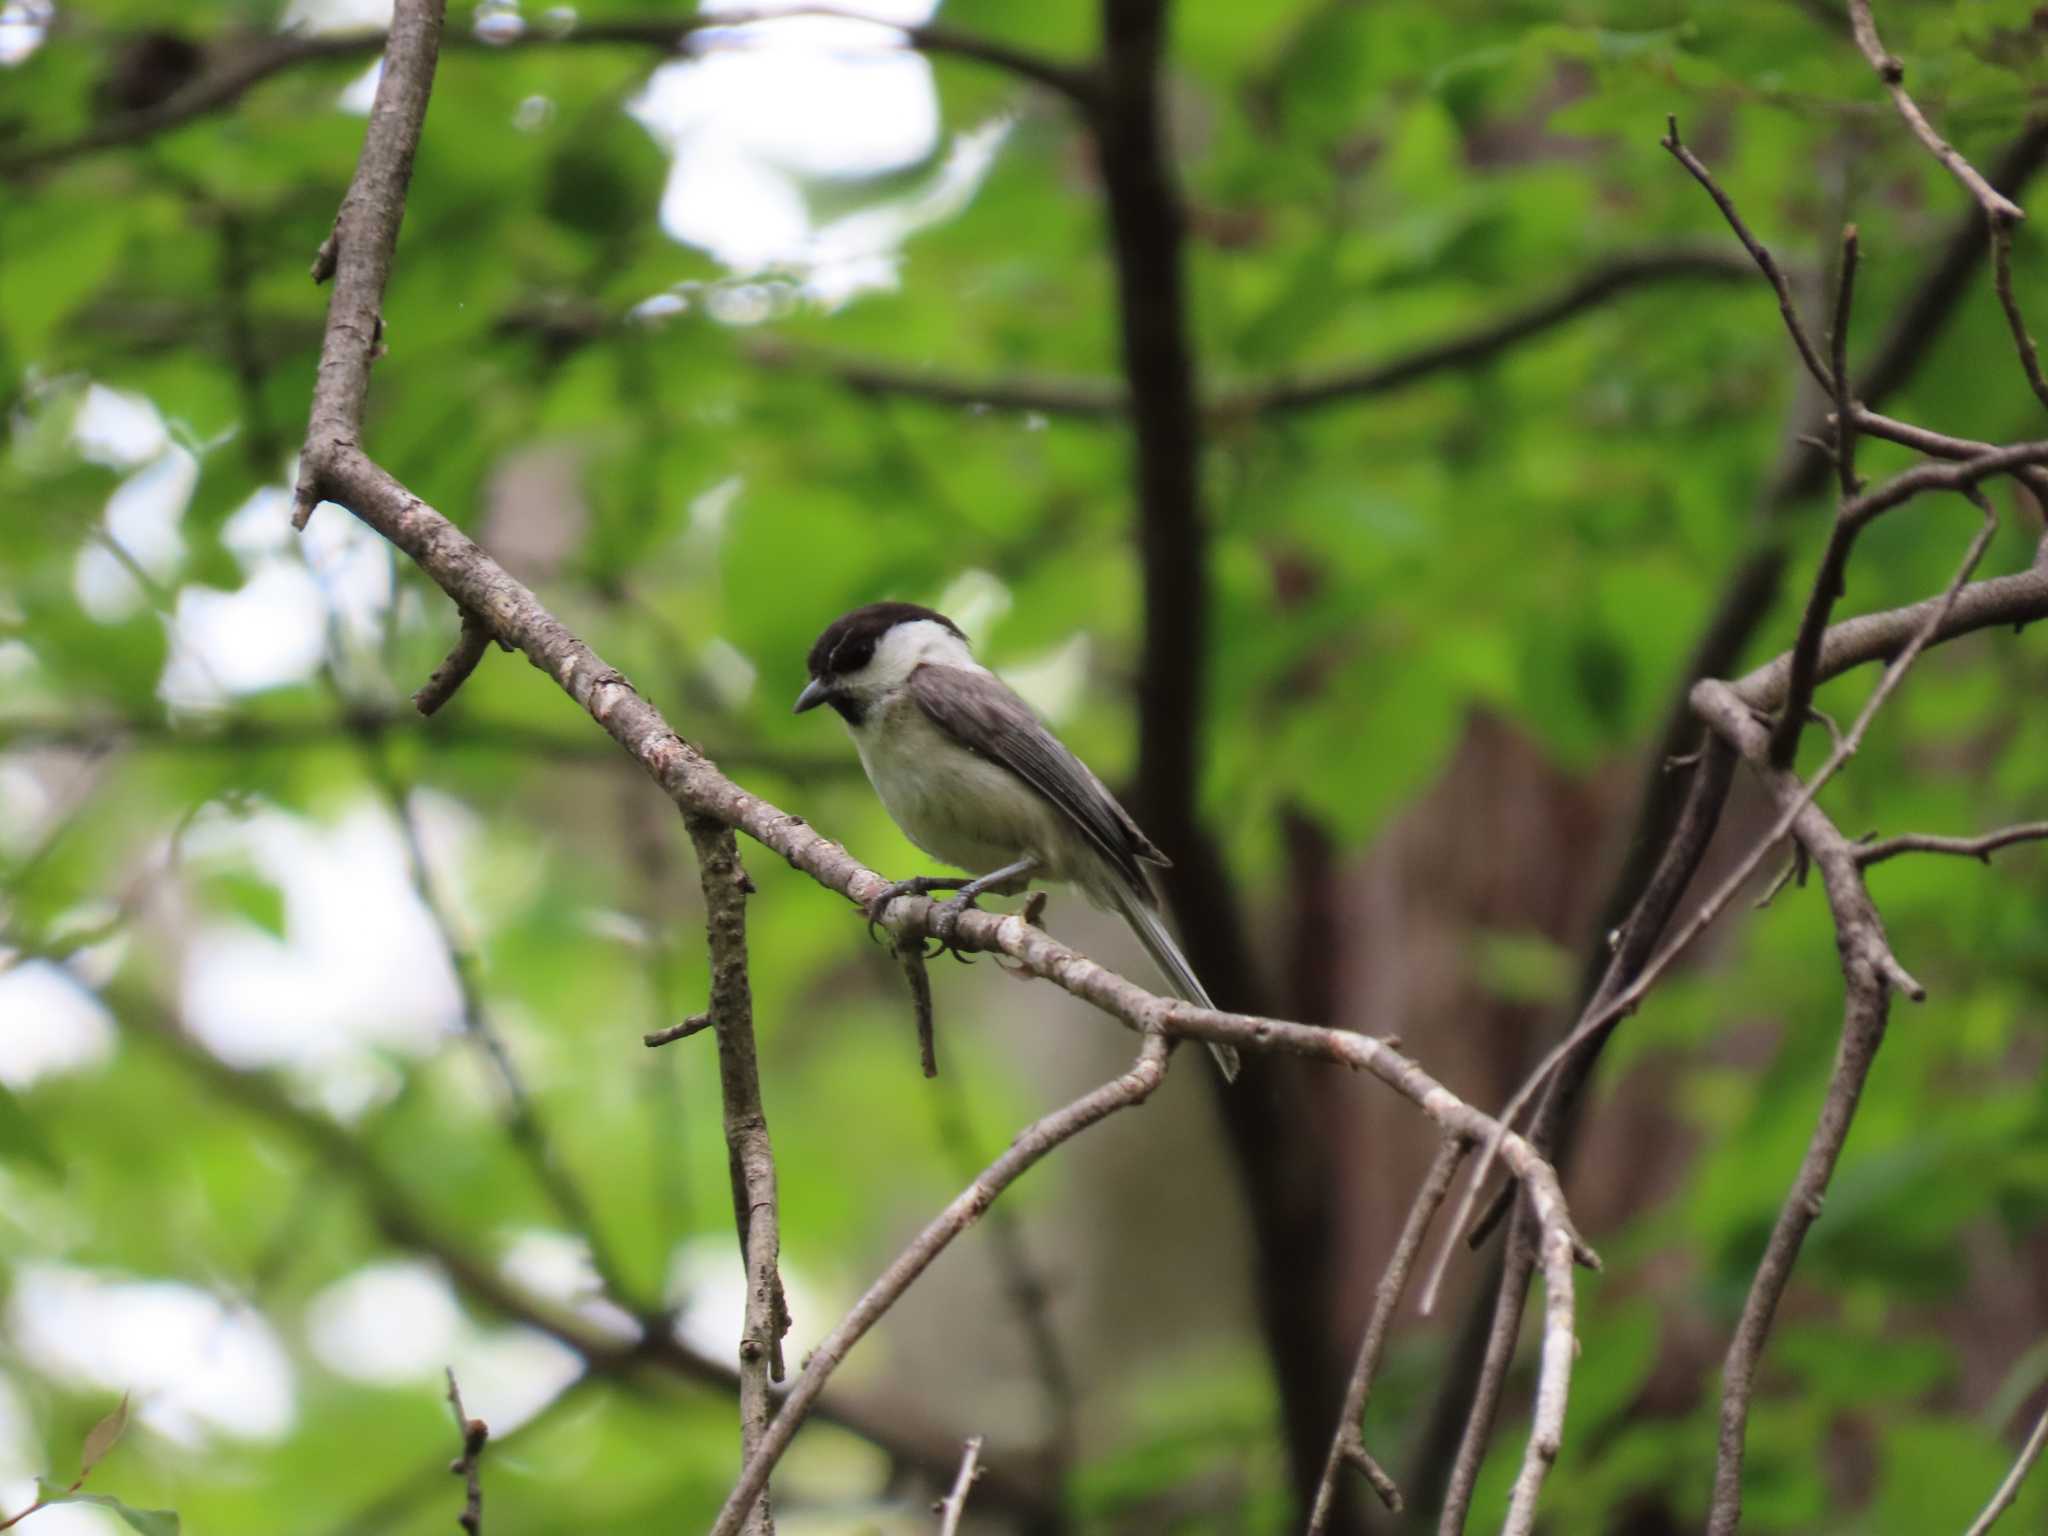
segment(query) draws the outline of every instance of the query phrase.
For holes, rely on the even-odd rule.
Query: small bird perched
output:
[[[872,786],[896,823],[916,846],[946,863],[980,873],[973,878],[915,877],[892,884],[868,905],[872,921],[897,897],[949,889],[958,893],[943,906],[957,915],[985,892],[1016,894],[1034,878],[1076,884],[1096,906],[1121,914],[1180,998],[1207,1008],[1214,1005],[1163,923],[1149,871],[1170,864],[1099,780],[994,673],[976,662],[959,627],[933,609],[899,601],[856,608],[827,627],[808,654],[809,681],[794,704],[796,713],[828,703],[845,721]],[[1233,1047],[1210,1044],[1227,1081],[1235,1078],[1239,1061]]]

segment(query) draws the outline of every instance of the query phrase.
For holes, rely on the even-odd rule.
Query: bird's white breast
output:
[[[883,805],[906,835],[924,851],[951,865],[979,875],[1030,854],[1040,861],[1039,879],[1074,879],[1079,836],[1066,817],[1012,772],[964,748],[931,721],[906,691],[879,700],[852,734],[864,768]]]

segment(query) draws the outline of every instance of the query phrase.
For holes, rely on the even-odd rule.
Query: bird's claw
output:
[[[870,939],[877,939],[876,929],[882,925],[886,910],[893,901],[904,896],[927,896],[934,890],[957,888],[962,882],[944,877],[925,877],[921,876],[899,880],[890,884],[866,902],[863,910]]]
[[[937,905],[931,924],[931,935],[938,944],[942,952],[949,953],[960,964],[971,963],[953,941],[961,917],[964,912],[978,909],[976,896],[970,893],[959,895]]]

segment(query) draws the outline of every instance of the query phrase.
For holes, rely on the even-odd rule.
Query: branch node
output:
[[[1340,1454],[1345,1462],[1356,1469],[1366,1478],[1390,1513],[1400,1514],[1404,1507],[1403,1498],[1395,1481],[1373,1458],[1358,1438],[1351,1438],[1342,1446]]]
[[[317,285],[322,285],[334,277],[338,269],[339,255],[339,218],[318,247],[310,269],[311,280]]]

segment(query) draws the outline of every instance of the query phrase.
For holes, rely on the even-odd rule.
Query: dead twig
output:
[[[2025,219],[2024,210],[1997,190],[1938,133],[1903,86],[1904,64],[1886,50],[1876,31],[1869,0],[1847,0],[1855,42],[1889,92],[1901,118],[1934,158],[1972,195],[1993,225]]]
[[[978,1462],[983,1443],[982,1436],[973,1436],[966,1441],[959,1471],[948,1495],[939,1502],[937,1510],[940,1516],[937,1536],[956,1536],[969,1494],[979,1473]]]
[[[430,717],[447,703],[480,663],[491,642],[490,632],[481,620],[465,612],[457,642],[426,682],[413,696],[412,701],[419,714]]]
[[[453,1370],[450,1366],[445,1372],[448,1386],[447,1396],[455,1419],[462,1446],[461,1455],[448,1466],[451,1473],[466,1480],[466,1503],[457,1523],[470,1536],[482,1536],[482,1491],[480,1479],[480,1460],[490,1432],[485,1420],[467,1416]]]
[[[1362,1418],[1395,1315],[1406,1292],[1409,1276],[1430,1224],[1447,1195],[1458,1165],[1471,1145],[1460,1137],[1445,1137],[1410,1209],[1406,1223],[1384,1270],[1350,1381],[1326,1466],[1316,1491],[1306,1536],[1322,1536],[1335,1502],[1336,1483],[1344,1464],[1354,1465],[1366,1476],[1390,1511],[1400,1513],[1403,1503],[1397,1485],[1367,1454],[1363,1441]]]
[[[1728,196],[1705,165],[1680,140],[1675,114],[1667,118],[1667,134],[1660,142],[1709,194],[1730,226],[1776,292],[1783,321],[1804,365],[1823,391],[1833,395],[1835,388],[1831,373],[1813,345],[1798,314],[1788,279],[1767,248],[1753,235]]]
[[[2022,1484],[2048,1442],[2048,1410],[2043,1410],[2012,1468],[1986,1507],[1969,1528],[1964,1536],[1983,1536],[2016,1500]]]

